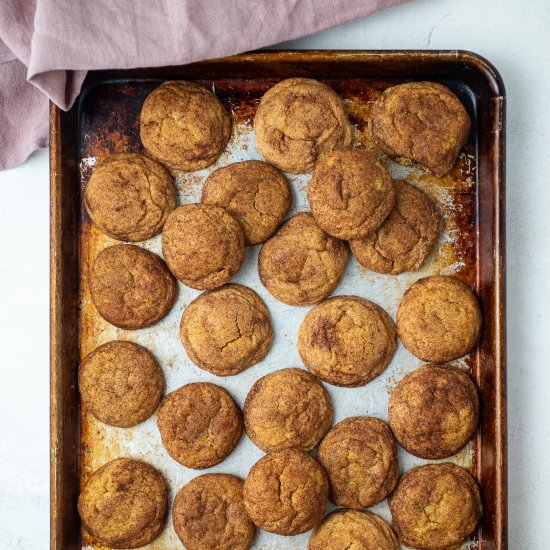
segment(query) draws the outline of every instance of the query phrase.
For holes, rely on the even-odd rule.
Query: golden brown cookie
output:
[[[137,246],[121,244],[105,248],[97,255],[89,275],[89,285],[92,299],[100,315],[111,324],[124,329],[137,329],[152,326],[168,314],[176,298],[177,292],[176,283],[163,260],[158,255]]]
[[[385,167],[380,164],[366,150],[356,148],[337,150],[324,156],[316,165],[308,187],[307,195],[313,216],[321,228],[334,237],[347,240],[363,237],[378,228],[388,216],[395,203],[395,195],[393,182]]]
[[[480,336],[482,321],[482,315],[476,298],[468,286],[458,279],[450,276],[431,276],[419,280],[406,291],[397,312],[397,329],[399,337],[406,348],[420,359],[437,363],[447,362],[467,354],[476,344]]]
[[[454,367],[439,365],[425,365],[401,379],[390,394],[389,407],[389,424],[399,444],[409,452],[421,458],[434,459],[447,458],[457,453],[475,434],[479,418],[479,402],[477,388],[466,373]]]
[[[161,368],[148,350],[137,344],[125,341],[111,341],[100,346],[86,356],[79,369],[79,388],[83,404],[90,413],[100,421],[113,426],[124,427],[135,426],[150,417],[156,409],[162,397],[164,386],[164,380]]]
[[[331,426],[333,411],[330,397],[318,379],[303,369],[287,368],[269,374],[257,380],[248,393],[244,406],[244,420],[246,433],[257,446],[266,452],[270,452],[287,448],[297,448],[308,452],[315,447]]]
[[[78,500],[78,509],[83,525],[97,543],[111,548],[120,549],[139,548],[152,542],[160,533],[164,525],[168,504],[168,488],[163,476],[152,466],[144,462],[127,458],[119,458],[107,463],[92,474],[82,490]]]
[[[284,175],[276,168],[264,162],[253,160],[232,163],[211,173],[204,185],[202,192],[202,202],[219,206],[224,208],[239,221],[242,227],[247,245],[255,245],[265,242],[275,231],[290,208],[292,201],[292,194],[288,183]]]
[[[244,483],[243,493],[245,509],[255,525],[269,532],[288,536],[303,533],[318,525],[325,513],[327,504],[328,484],[326,474],[318,462],[305,452],[297,449],[285,449],[268,454],[255,463]]]
[[[252,544],[255,533],[255,527],[245,511],[242,494],[243,486],[243,481],[236,476],[227,474],[206,474],[194,478],[181,489],[175,497],[173,509],[173,522],[175,531],[187,550],[248,550]]]
[[[264,94],[258,107],[254,121],[254,128],[256,136],[256,145],[267,161],[286,172],[293,173],[310,172],[319,158],[337,147],[348,146],[351,142],[351,128],[341,98],[330,88],[319,81],[303,78],[290,78],[278,83]]]
[[[175,170],[192,171],[204,168],[215,162],[226,146],[231,132],[231,118],[220,101],[207,89],[195,83],[183,81],[169,81],[163,83],[148,95],[143,105],[140,116],[140,135],[143,145],[152,156]]]
[[[234,450],[242,435],[242,415],[236,403],[226,390],[219,386],[209,383],[192,383],[183,386],[168,395],[163,401],[157,413],[157,422],[161,435],[162,443],[172,458],[187,467],[197,469],[204,469],[220,463]]]
[[[359,510],[371,507],[385,499],[395,487],[399,476],[399,462],[396,443],[389,427],[381,420],[377,418],[364,416],[347,418],[334,426],[320,443],[317,458],[325,470],[329,479],[331,501],[337,505]]]
[[[84,194],[84,204],[90,217],[102,232],[115,239],[126,241],[142,241],[148,239],[161,232],[164,223],[169,213],[175,208],[177,195],[173,179],[167,170],[159,163],[142,155],[134,153],[120,153],[109,156],[95,168],[87,182]]]
[[[272,341],[272,327],[269,313],[263,301],[253,290],[239,284],[231,284],[202,294],[185,309],[180,326],[180,338],[189,357],[198,366],[219,376],[234,375],[261,361],[270,349]]]
[[[386,89],[373,105],[370,117],[370,132],[374,142],[388,155],[414,161],[429,169],[437,176],[443,176],[452,168],[461,149],[468,140],[471,124],[469,116],[461,102],[451,90],[440,84],[429,82],[412,82],[399,85]]]
[[[314,550],[399,550],[399,544],[391,528],[384,520],[374,513],[345,509],[339,509],[327,516],[315,530],[309,539],[307,549]]]
[[[431,251],[436,241],[441,223],[441,218],[435,206],[431,200],[423,191],[401,181],[394,181],[396,196],[395,206],[381,226],[364,237],[350,241],[350,247],[354,256],[363,267],[379,273],[395,275],[407,271],[417,271]]]
[[[245,252],[244,234],[238,221],[221,207],[203,204],[190,204],[179,207],[170,214],[164,226],[162,234],[162,249],[164,258],[175,277],[188,286],[201,290],[216,288],[228,282],[239,270],[244,260]]]
[[[319,302],[334,291],[343,277],[349,252],[347,244],[326,234],[317,224],[310,213],[299,213],[288,220],[262,247],[259,256],[258,266],[261,282],[274,297],[286,304],[300,306],[310,305]]]
[[[389,364],[395,352],[397,344],[397,337],[394,323],[388,314],[379,306],[365,299],[354,296],[337,296],[328,299],[316,306],[307,313],[299,329],[298,336],[298,352],[305,366],[314,374],[323,380],[333,385],[352,387],[363,386],[382,373]]]
[[[471,474],[466,470],[451,463],[450,462],[420,466],[406,472],[400,479],[397,488],[388,502],[392,516],[392,525],[401,543],[408,547],[423,550],[442,550],[453,549],[465,540],[475,529],[478,522],[482,515],[482,507],[479,488]]]

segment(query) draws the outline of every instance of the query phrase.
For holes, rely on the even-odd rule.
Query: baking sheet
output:
[[[164,371],[167,393],[191,382],[206,381],[221,385],[230,392],[242,408],[247,392],[256,380],[269,372],[288,367],[303,367],[296,349],[297,330],[309,307],[292,307],[279,302],[268,293],[259,280],[257,266],[259,247],[248,247],[244,265],[233,281],[253,288],[264,300],[271,314],[274,331],[273,347],[263,361],[238,375],[230,377],[217,377],[197,367],[188,359],[179,339],[179,325],[183,309],[201,293],[179,283],[178,299],[170,314],[155,326],[135,331],[118,330],[101,318],[92,303],[86,281],[88,271],[99,251],[117,242],[100,233],[82,210],[82,227],[80,237],[80,354],[81,358],[103,343],[115,339],[130,340],[145,346],[157,357]],[[390,161],[389,167],[394,178],[403,179],[423,189],[435,200],[444,219],[444,228],[433,253],[418,272],[393,276],[377,274],[366,270],[350,255],[344,279],[334,294],[352,294],[366,298],[382,306],[394,318],[403,293],[417,279],[434,274],[456,275],[472,285],[476,279],[476,232],[475,215],[476,179],[475,134],[449,176],[437,179],[419,168],[403,167]],[[209,472],[233,473],[245,479],[250,467],[264,454],[244,435],[233,453],[218,466],[200,471],[185,468],[170,457],[162,446],[155,415],[137,427],[125,429],[105,426],[82,409],[80,460],[81,484],[96,469],[106,462],[122,455],[143,459],[158,468],[168,480],[173,497],[180,488],[194,477]],[[96,163],[112,152],[127,151],[143,152],[137,136],[137,116],[142,98],[160,82],[151,82],[132,88],[132,83],[122,82],[95,89],[83,114],[79,171],[83,187]],[[201,82],[216,92],[232,113],[235,123],[228,148],[213,166],[197,172],[176,174],[180,205],[199,201],[202,185],[211,171],[236,161],[262,158],[255,147],[251,120],[261,94],[273,83],[267,82],[248,85],[246,95],[230,80]],[[382,375],[362,388],[340,388],[326,384],[334,405],[334,423],[354,415],[371,415],[387,420],[387,406],[389,391],[402,377],[423,363],[399,344],[392,362]],[[356,141],[368,147],[365,122],[371,104],[385,86],[355,79],[343,86],[341,81],[325,81],[344,96],[347,110],[355,127]],[[285,538],[258,529],[253,548],[265,550],[306,548],[310,533]],[[309,209],[305,194],[310,175],[288,175],[294,194],[291,214]],[[158,550],[183,547],[174,532],[170,516],[163,534],[146,548]],[[451,460],[475,473],[476,445],[474,441]],[[427,461],[416,458],[399,448],[402,472]],[[139,245],[161,255],[160,235]],[[475,355],[453,362],[460,368],[471,370],[476,360]],[[385,501],[371,509],[389,522],[391,518]],[[82,548],[99,548],[83,533]],[[476,536],[462,548],[478,547]],[[128,103],[127,98],[134,93],[138,95]],[[102,96],[110,93],[108,101]]]

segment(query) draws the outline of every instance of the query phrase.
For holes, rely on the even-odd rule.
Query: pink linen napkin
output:
[[[93,69],[128,68],[184,64],[204,59],[220,57],[263,47],[323,30],[404,2],[409,0],[0,0],[0,170],[22,163],[33,150],[47,146],[48,98],[64,109],[70,108],[78,94],[87,71]]]

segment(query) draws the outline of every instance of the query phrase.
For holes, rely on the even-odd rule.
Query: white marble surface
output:
[[[550,156],[548,152],[550,133],[550,63],[550,5],[547,0],[416,0],[408,5],[282,46],[295,48],[418,49],[469,49],[485,56],[501,71],[507,90],[508,114],[507,214],[508,318],[509,540],[511,549],[546,550],[550,539],[550,478],[546,461],[550,451],[550,297]],[[0,549],[46,550],[49,538],[49,468],[48,275],[49,271],[48,224],[49,209],[47,152],[41,151],[19,168],[0,173],[0,393]]]

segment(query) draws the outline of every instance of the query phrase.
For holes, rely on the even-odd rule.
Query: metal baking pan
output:
[[[470,371],[481,391],[482,419],[476,438],[452,460],[472,470],[483,491],[484,515],[479,528],[463,548],[507,549],[506,466],[504,188],[504,88],[498,73],[488,62],[473,53],[457,51],[284,51],[255,53],[175,67],[89,73],[80,96],[68,113],[51,107],[51,548],[58,550],[96,548],[81,529],[76,507],[79,488],[93,470],[115,456],[138,456],[152,463],[167,476],[173,495],[187,481],[200,473],[176,464],[162,448],[154,417],[137,427],[125,430],[103,426],[80,408],[76,376],[80,359],[101,343],[119,337],[144,344],[158,357],[165,374],[168,392],[193,380],[211,380],[227,388],[241,405],[254,380],[275,369],[301,365],[296,350],[296,331],[308,308],[292,308],[274,300],[259,282],[256,263],[259,246],[248,249],[245,265],[235,280],[255,288],[266,302],[274,320],[275,345],[263,362],[234,377],[218,378],[192,365],[178,340],[178,324],[184,307],[199,293],[180,284],[178,301],[169,316],[152,328],[135,331],[118,330],[100,318],[90,300],[86,279],[89,266],[100,249],[114,242],[93,227],[82,205],[82,191],[94,164],[112,152],[129,151],[143,152],[138,133],[140,106],[148,93],[165,79],[194,80],[212,88],[232,114],[235,126],[228,148],[213,167],[190,174],[176,174],[181,203],[199,201],[201,185],[212,169],[238,160],[260,158],[254,144],[251,122],[260,97],[274,82],[296,75],[324,80],[343,97],[359,141],[365,142],[366,118],[373,99],[387,86],[410,80],[440,81],[453,89],[465,104],[474,122],[470,139],[449,177],[435,178],[419,168],[391,165],[392,174],[421,187],[437,200],[446,224],[435,251],[419,272],[390,277],[366,271],[351,258],[345,277],[336,294],[358,294],[382,305],[393,317],[404,290],[418,278],[435,273],[454,274],[475,287],[484,313],[484,332],[478,349],[455,364]],[[356,413],[386,418],[388,391],[404,375],[422,363],[400,346],[391,364],[381,376],[363,388],[350,389],[327,386],[335,406],[335,422]],[[245,435],[234,453],[213,471],[236,473],[242,477],[262,454]],[[266,550],[304,548],[309,534],[288,538],[258,532],[254,547]],[[293,212],[308,209],[305,194],[309,175],[290,176],[294,193]],[[169,521],[161,537],[148,547],[158,550],[181,547]],[[424,462],[400,450],[402,470]],[[159,237],[140,244],[159,253]],[[387,504],[380,504],[374,510],[389,520]]]

